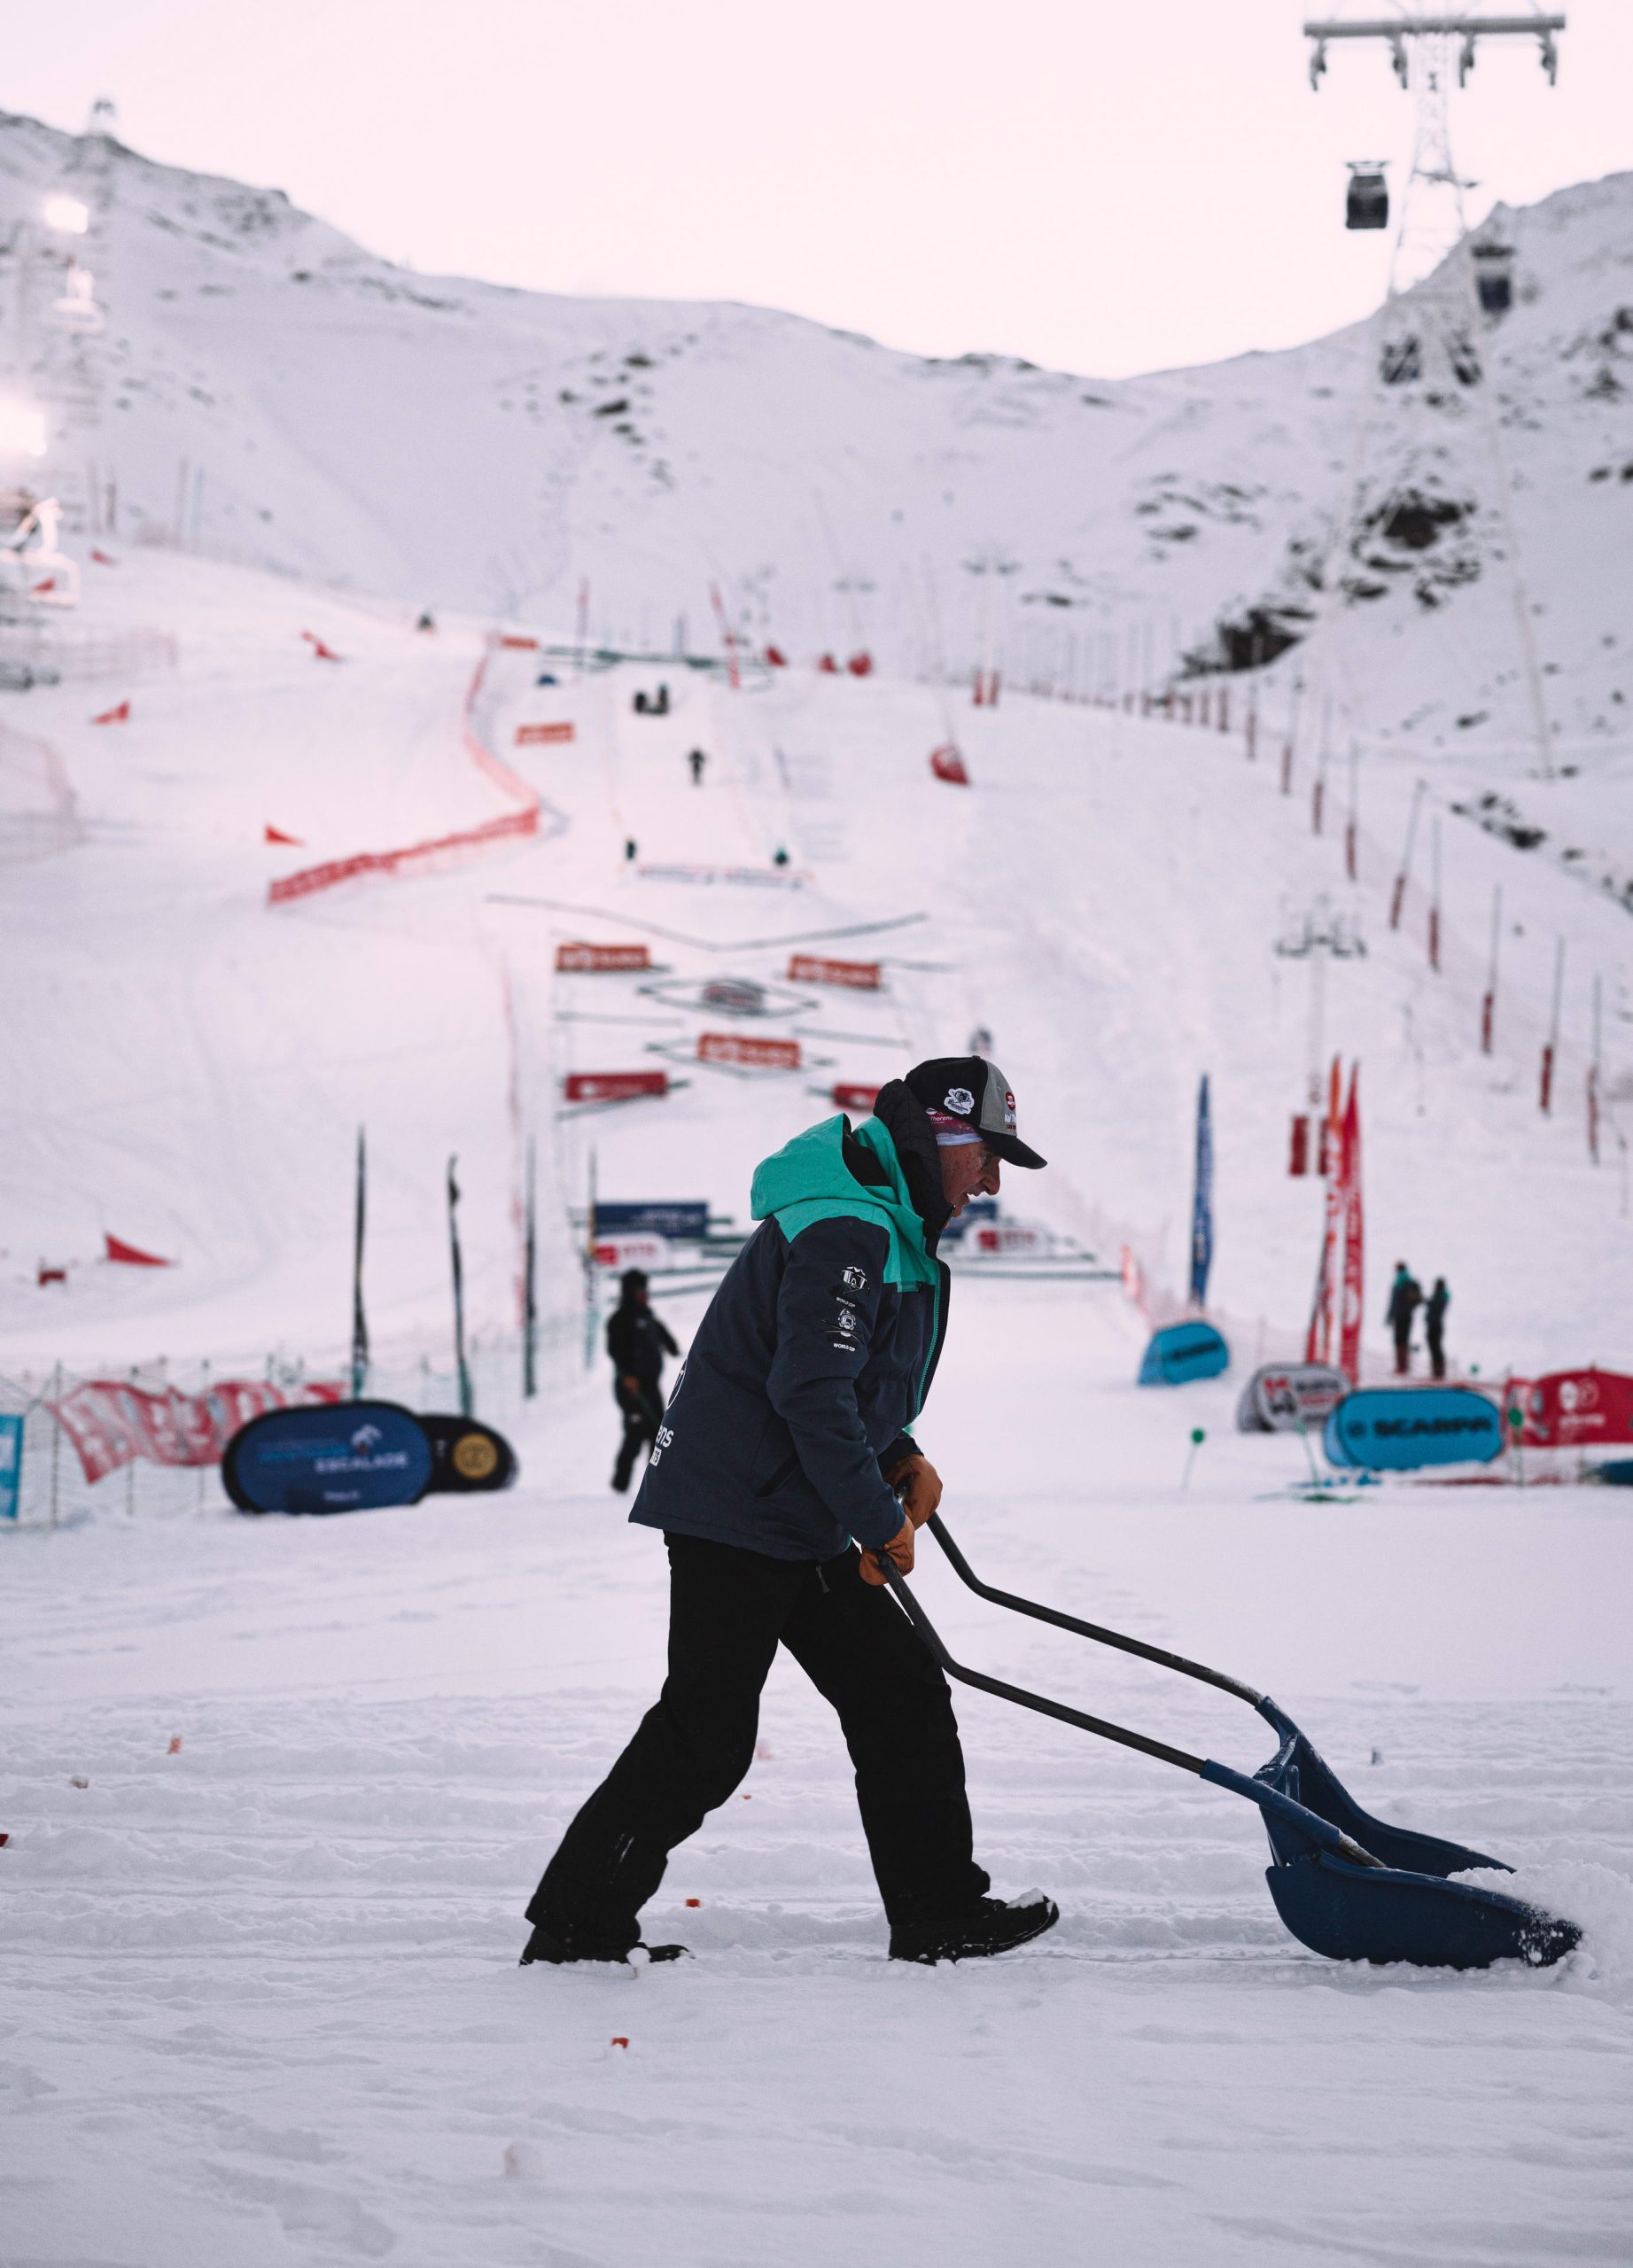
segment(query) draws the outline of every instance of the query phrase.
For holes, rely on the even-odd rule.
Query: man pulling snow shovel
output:
[[[1046,1161],[1017,1138],[1014,1097],[996,1067],[976,1056],[930,1060],[880,1090],[874,1116],[855,1130],[836,1115],[798,1135],[756,1170],[751,1203],[759,1227],[720,1283],[679,1376],[630,1518],[665,1532],[672,1573],[667,1679],[627,1747],[568,1829],[526,1911],[533,1928],[522,1962],[622,1961],[640,1943],[639,1912],[661,1883],[670,1852],[737,1788],[753,1758],[760,1692],[781,1642],[836,1709],[855,1768],[858,1799],[897,1959],[929,1962],[992,1954],[1036,1937],[1059,1919],[1051,1899],[1005,1904],[974,1860],[963,1759],[945,1680],[885,1590],[881,1557],[909,1573],[915,1530],[937,1508],[942,1483],[908,1431],[927,1394],[946,1330],[949,1273],[935,1251],[945,1223],[977,1192],[996,1192],[1002,1162],[1036,1170]]]

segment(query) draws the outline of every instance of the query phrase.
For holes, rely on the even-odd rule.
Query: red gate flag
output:
[[[789,959],[787,979],[789,983],[820,983],[851,989],[879,990],[882,983],[882,965],[877,962],[860,962],[795,952]]]
[[[517,633],[502,633],[497,641],[502,649],[533,651],[538,650],[539,641],[535,636]]]
[[[935,749],[930,755],[929,763],[933,776],[945,782],[968,786],[968,774],[960,754],[956,746],[949,743]]]
[[[172,1261],[150,1254],[125,1242],[111,1234],[105,1234],[105,1257],[107,1262],[122,1264],[152,1267],[166,1267],[176,1264]]]
[[[292,847],[304,847],[302,839],[296,837],[267,822],[263,830],[263,838],[266,843]]]
[[[575,738],[575,726],[572,721],[523,723],[517,727],[515,737],[517,745],[556,744],[572,742]]]
[[[643,944],[603,944],[581,941],[564,941],[557,945],[555,966],[558,973],[596,973],[649,970],[651,967],[649,947]]]
[[[330,661],[338,661],[343,657],[328,646],[322,638],[309,631],[303,630],[299,635],[312,647],[315,658]]]
[[[832,1087],[831,1098],[836,1107],[843,1111],[872,1114],[879,1091],[876,1085],[840,1083]]]
[[[131,703],[128,697],[111,709],[94,717],[91,721],[97,725],[108,725],[129,721],[131,714]]]
[[[1352,1068],[1342,1133],[1341,1171],[1344,1196],[1344,1247],[1340,1357],[1339,1366],[1353,1384],[1359,1384],[1361,1330],[1364,1305],[1364,1220],[1361,1177],[1361,1139],[1358,1110],[1358,1064]]]

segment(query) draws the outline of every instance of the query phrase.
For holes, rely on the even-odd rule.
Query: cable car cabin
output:
[[[1384,173],[1377,165],[1351,162],[1346,199],[1346,228],[1350,230],[1380,230],[1387,228],[1389,217],[1389,201]]]
[[[1510,245],[1489,243],[1474,245],[1474,277],[1480,307],[1484,314],[1495,316],[1507,313],[1512,305],[1512,278],[1513,248]]]
[[[1413,382],[1421,377],[1421,352],[1419,339],[1415,336],[1409,335],[1386,343],[1381,353],[1380,375],[1384,384],[1396,384]]]

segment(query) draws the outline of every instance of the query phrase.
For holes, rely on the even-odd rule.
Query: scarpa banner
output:
[[[1491,1461],[1503,1448],[1503,1428],[1497,1405],[1481,1394],[1464,1386],[1420,1388],[1367,1388],[1348,1395],[1328,1417],[1322,1437],[1325,1452],[1334,1465],[1376,1470],[1404,1470],[1444,1464]]]
[[[1590,1448],[1599,1443],[1624,1444],[1633,1441],[1633,1377],[1592,1369],[1550,1374],[1531,1381],[1511,1380],[1505,1391],[1505,1408],[1519,1408],[1523,1421],[1519,1438],[1523,1447]]]
[[[1141,1385],[1176,1385],[1217,1375],[1229,1366],[1229,1350],[1226,1343],[1215,1326],[1201,1321],[1188,1321],[1163,1327],[1154,1334],[1145,1352],[1137,1380]]]
[[[1330,1365],[1316,1363],[1264,1366],[1255,1372],[1243,1390],[1237,1413],[1237,1429],[1246,1432],[1309,1431],[1318,1433],[1335,1406],[1349,1392],[1349,1382],[1341,1371]]]
[[[408,1504],[418,1501],[432,1480],[435,1456],[429,1437],[412,1412],[389,1402],[359,1401],[311,1408],[273,1411],[254,1419],[230,1441],[222,1464],[223,1487],[239,1510],[261,1512],[330,1513]]]

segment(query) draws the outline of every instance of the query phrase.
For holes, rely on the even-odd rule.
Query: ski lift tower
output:
[[[1556,84],[1559,58],[1556,35],[1567,28],[1566,14],[1534,9],[1527,13],[1420,12],[1413,9],[1386,18],[1329,18],[1305,21],[1311,89],[1319,91],[1331,45],[1368,41],[1388,45],[1394,75],[1415,104],[1413,151],[1390,260],[1375,377],[1404,410],[1415,396],[1429,406],[1469,389],[1480,403],[1497,475],[1497,510],[1514,590],[1516,619],[1543,777],[1552,777],[1551,738],[1509,499],[1512,485],[1498,420],[1489,398],[1481,332],[1497,322],[1511,305],[1512,247],[1492,236],[1475,243],[1470,237],[1464,193],[1478,185],[1458,175],[1452,153],[1449,112],[1451,91],[1466,84],[1482,39],[1533,39],[1548,83]],[[1358,485],[1351,518],[1361,509]]]

